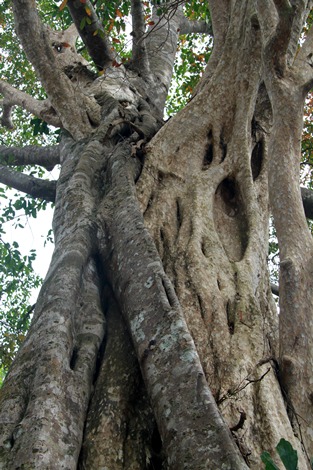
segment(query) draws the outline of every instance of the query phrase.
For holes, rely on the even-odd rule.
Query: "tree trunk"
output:
[[[291,385],[286,384],[286,362],[296,339],[286,340],[290,325],[281,324],[271,292],[267,267],[269,204],[268,171],[277,171],[271,160],[277,149],[273,147],[280,117],[276,113],[274,91],[268,94],[264,77],[264,40],[253,2],[234,2],[231,10],[219,8],[211,1],[213,26],[218,29],[214,53],[196,94],[186,107],[160,129],[160,112],[170,77],[169,71],[155,81],[155,96],[136,74],[113,68],[89,86],[83,116],[88,115],[87,102],[101,109],[101,123],[82,140],[83,124],[77,135],[64,133],[60,150],[61,172],[57,186],[54,219],[55,249],[50,268],[39,297],[30,331],[12,366],[2,389],[0,469],[30,468],[109,469],[260,469],[263,449],[273,453],[278,442],[283,436],[297,449],[300,469],[310,468],[306,452],[313,453],[310,441],[310,424],[289,417],[287,410],[290,399],[296,412],[301,409],[303,396],[297,401],[294,374]],[[298,299],[288,298],[289,280],[284,280],[288,257],[282,271],[282,308]],[[304,384],[309,386],[312,346],[306,358]],[[158,48],[161,41],[157,38],[146,48]],[[175,37],[178,23],[173,22],[170,37]],[[303,301],[301,311],[311,303]],[[306,315],[307,328],[313,330]],[[308,275],[309,267],[298,282]]]

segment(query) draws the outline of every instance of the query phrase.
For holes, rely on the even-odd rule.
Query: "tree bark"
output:
[[[54,60],[69,92],[66,112],[48,84],[48,97],[55,105],[65,130],[59,149],[61,171],[56,190],[54,221],[55,249],[48,274],[40,293],[30,331],[9,372],[2,390],[0,421],[0,468],[137,469],[260,469],[263,449],[275,454],[275,446],[283,436],[297,449],[300,469],[309,469],[311,423],[302,418],[310,415],[310,373],[312,369],[311,278],[311,237],[307,229],[299,191],[296,186],[301,107],[304,91],[290,85],[292,77],[277,81],[265,51],[278,29],[281,1],[259,3],[257,12],[253,2],[210,1],[216,45],[196,94],[184,109],[160,128],[160,119],[171,78],[182,11],[179,6],[168,22],[165,17],[144,38],[136,37],[133,50],[136,57],[142,52],[142,77],[134,65],[105,68],[105,74],[91,82],[81,61],[83,73],[66,76],[66,56],[71,62],[75,51]],[[267,267],[269,202],[274,213],[281,250],[280,316],[272,298]],[[87,97],[77,115],[77,100],[73,99],[73,83]],[[278,71],[288,67],[286,40],[283,35],[283,57],[278,57]],[[138,1],[131,2],[141,36],[143,27]],[[30,48],[20,15],[18,2],[14,2],[21,36]],[[82,129],[90,105],[99,117]],[[295,17],[293,37],[305,12],[301,9]],[[49,66],[37,64],[44,84]],[[296,380],[303,385],[299,393]],[[286,219],[292,228],[286,231]],[[52,55],[48,46],[46,58]]]

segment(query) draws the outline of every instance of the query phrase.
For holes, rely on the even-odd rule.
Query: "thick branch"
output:
[[[132,45],[132,58],[135,69],[141,72],[144,77],[148,75],[150,71],[149,63],[146,46],[145,35],[145,27],[143,5],[141,0],[132,0],[131,5],[132,23],[133,29],[132,34],[133,38]]]
[[[209,0],[209,4],[210,12],[212,20],[212,24],[214,39],[214,48],[219,50],[223,47],[226,34],[229,24],[230,15],[231,9],[230,0]]]
[[[274,0],[275,7],[276,7],[279,19],[276,30],[275,34],[271,40],[268,45],[267,51],[273,62],[275,70],[278,76],[284,76],[286,70],[287,64],[287,55],[292,28],[295,9],[290,4],[289,0]]]
[[[53,109],[49,100],[39,101],[26,93],[19,90],[2,80],[0,80],[0,93],[5,97],[2,103],[3,111],[1,120],[1,124],[6,127],[12,129],[13,125],[11,121],[11,113],[12,107],[16,105],[20,106],[29,112],[42,119],[46,122],[56,127],[61,127],[61,121]]]
[[[204,21],[191,21],[187,18],[184,15],[181,19],[180,24],[180,29],[179,33],[182,34],[196,33],[200,34],[204,34],[213,35],[213,33],[212,24]]]
[[[110,65],[114,58],[111,47],[101,23],[90,1],[82,2],[79,0],[69,0],[67,6],[69,10],[78,31],[83,41],[87,48],[88,52],[98,69],[101,70]],[[86,17],[90,19],[90,24],[86,22]],[[81,29],[81,24],[85,21],[84,27]]]
[[[58,114],[62,122],[63,127],[69,131],[75,139],[79,139],[88,135],[92,129],[85,109],[81,105],[81,95],[75,90],[67,76],[58,68],[53,49],[50,43],[48,28],[43,25],[40,19],[33,0],[13,0],[13,9],[16,31],[28,58],[33,65],[51,102],[51,104]]]
[[[296,74],[300,84],[303,88],[304,93],[307,93],[312,88],[313,78],[313,28],[311,27],[303,44],[297,55],[292,68]]]
[[[210,13],[212,21],[212,28],[214,39],[214,45],[213,49],[208,65],[205,70],[204,75],[197,88],[199,92],[206,82],[210,77],[215,69],[221,57],[222,52],[224,48],[227,30],[229,25],[231,8],[230,0],[209,0],[208,3],[209,3]]]
[[[159,109],[163,111],[164,106],[170,84],[172,79],[173,67],[176,55],[180,21],[183,15],[182,6],[177,4],[174,10],[170,9],[166,11],[160,16],[157,15],[158,8],[153,7],[152,20],[155,24],[149,28],[146,38],[147,51],[149,60],[150,68],[154,78],[156,86],[160,90],[158,93],[158,101],[157,105]]]
[[[294,7],[294,13],[293,24],[290,39],[289,41],[288,56],[287,58],[288,64],[291,64],[294,58],[297,53],[299,45],[299,38],[303,29],[303,27],[307,19],[308,14],[313,6],[313,0],[292,0],[291,3]]]
[[[26,193],[35,198],[40,198],[45,200],[49,202],[54,202],[55,198],[56,188],[56,181],[47,181],[28,175],[13,170],[4,166],[0,165],[0,183],[12,187],[17,190]]]
[[[59,146],[53,146],[41,147],[30,145],[22,148],[18,147],[10,147],[0,146],[0,164],[3,164],[13,166],[20,165],[18,166],[29,165],[39,165],[45,168],[50,172],[54,167],[54,166],[60,163],[60,153]]]

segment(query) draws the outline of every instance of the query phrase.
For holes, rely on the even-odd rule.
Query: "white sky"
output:
[[[13,224],[7,223],[5,225],[6,235],[2,236],[3,240],[11,243],[15,240],[19,245],[19,250],[23,256],[29,254],[30,250],[35,249],[37,254],[36,260],[33,263],[33,267],[37,275],[38,274],[44,279],[49,266],[54,246],[51,242],[45,242],[47,234],[52,224],[53,210],[49,207],[44,211],[39,211],[36,219],[30,217],[27,219],[21,217],[22,222],[26,221],[25,228],[15,228]],[[37,300],[38,290],[33,291],[30,303],[34,303]]]

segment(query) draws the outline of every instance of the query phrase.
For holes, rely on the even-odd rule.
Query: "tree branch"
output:
[[[310,11],[313,6],[313,0],[291,0],[291,3],[294,8],[294,13],[293,24],[289,42],[289,46],[288,50],[287,57],[288,64],[292,64],[293,61],[298,50],[299,42],[299,38],[303,29],[303,27],[307,19],[308,15]]]
[[[183,15],[182,5],[176,4],[170,8],[165,2],[163,8],[167,8],[161,16],[157,16],[158,8],[153,5],[152,20],[154,25],[150,27],[146,35],[146,44],[151,73],[155,81],[155,86],[159,89],[157,106],[163,112],[164,105],[168,92],[172,77],[174,63],[176,55],[180,21]]]
[[[303,88],[305,93],[309,92],[312,87],[313,81],[313,30],[312,25],[309,30],[305,40],[297,55],[293,65],[293,71],[297,74],[300,84]]]
[[[12,108],[16,105],[20,106],[29,112],[42,119],[46,122],[56,127],[61,127],[61,121],[53,109],[49,100],[40,101],[25,93],[15,88],[3,80],[0,80],[0,93],[5,97],[1,104],[3,111],[1,122],[2,125],[12,130],[13,126],[11,119],[11,114]]]
[[[85,109],[81,105],[82,97],[73,86],[70,80],[58,66],[55,55],[59,52],[53,50],[49,36],[48,28],[44,26],[40,19],[33,0],[12,0],[16,31],[28,59],[33,65],[50,100],[53,107],[58,114],[62,122],[63,127],[68,130],[75,139],[79,139],[86,136],[91,132],[92,128]]]
[[[273,62],[276,73],[279,77],[284,77],[287,66],[287,55],[291,33],[292,32],[293,20],[296,8],[292,6],[288,0],[274,0],[274,2],[277,12],[279,18],[275,33],[269,43],[267,49],[272,62]]]
[[[223,47],[225,38],[229,23],[231,9],[230,0],[208,0],[209,7],[212,20],[212,24],[214,39],[214,48],[217,48],[219,50]]]
[[[114,55],[112,52],[112,48],[101,23],[93,7],[92,3],[88,0],[84,3],[79,0],[69,0],[67,6],[81,38],[86,46],[89,54],[94,62],[99,71],[110,65],[114,59]],[[90,24],[86,22],[86,16],[91,22]],[[85,21],[84,27],[81,29],[81,24]]]
[[[180,21],[180,29],[179,34],[186,34],[193,33],[204,34],[213,35],[213,33],[212,24],[204,21],[192,21],[187,18],[183,16]]]
[[[197,89],[199,92],[212,74],[219,61],[224,47],[226,35],[228,28],[230,19],[230,15],[231,9],[230,0],[208,0],[211,18],[212,25],[211,25],[213,33],[214,39],[214,44],[212,53],[208,64],[204,72],[203,77],[197,87]]]
[[[22,148],[18,147],[10,147],[0,146],[0,164],[4,164],[9,166],[13,166],[20,165],[18,166],[29,165],[39,165],[45,168],[50,172],[56,165],[60,163],[60,153],[59,146],[55,146],[39,147],[34,145],[30,145]]]
[[[143,5],[141,0],[131,0],[132,27],[133,28],[132,35],[133,39],[132,44],[132,54],[133,68],[136,70],[141,72],[144,78],[149,75],[150,71],[149,63],[146,46],[145,35],[145,25],[144,18]]]
[[[4,184],[17,190],[26,193],[31,196],[35,198],[40,198],[45,200],[49,202],[54,202],[55,198],[56,188],[56,181],[50,181],[44,180],[28,175],[13,170],[4,166],[0,165],[0,183]]]

